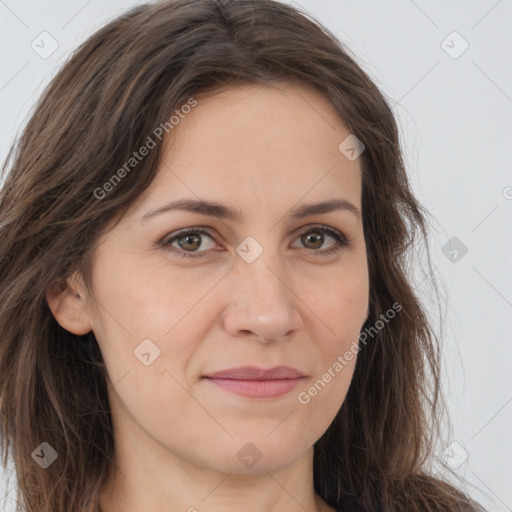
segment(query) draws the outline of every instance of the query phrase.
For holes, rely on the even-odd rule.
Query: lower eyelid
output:
[[[212,234],[202,228],[196,229],[190,229],[168,238],[164,237],[159,243],[159,245],[174,252],[185,257],[199,257],[203,253],[207,253],[216,249],[209,249],[201,251],[187,251],[171,245],[176,241],[190,234],[198,234],[202,237],[209,237],[213,242],[217,243],[216,237]],[[334,239],[335,243],[325,249],[310,249],[305,247],[301,248],[312,252],[320,255],[341,250],[351,243],[342,232],[337,232],[330,228],[322,226],[308,228],[298,234],[295,238],[295,240],[312,232],[318,231]]]

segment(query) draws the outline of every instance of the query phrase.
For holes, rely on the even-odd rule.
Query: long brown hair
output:
[[[426,212],[411,193],[402,158],[396,121],[387,100],[339,40],[315,19],[286,4],[270,0],[176,0],[138,6],[102,27],[78,48],[48,86],[21,135],[11,149],[2,171],[4,179],[0,197],[0,417],[4,466],[10,453],[15,463],[19,501],[26,512],[98,511],[98,494],[115,459],[113,434],[106,387],[106,370],[94,333],[77,337],[59,326],[46,303],[45,292],[79,270],[89,291],[91,257],[100,234],[122,216],[154,179],[161,151],[159,138],[155,147],[106,193],[96,194],[161,125],[170,131],[169,118],[181,106],[205,93],[242,84],[270,85],[280,83],[311,85],[325,94],[350,130],[366,146],[361,156],[363,221],[370,277],[370,306],[364,329],[373,327],[394,302],[401,305],[401,311],[361,349],[348,394],[335,419],[314,447],[314,483],[316,492],[331,506],[344,511],[395,512],[480,510],[464,493],[427,470],[441,424],[442,404],[439,341],[410,282],[407,257],[418,236],[427,241]],[[35,462],[34,454],[45,441],[59,456],[46,470]]]

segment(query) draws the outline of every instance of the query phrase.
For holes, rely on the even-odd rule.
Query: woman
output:
[[[0,198],[1,232],[0,353],[1,413],[4,454],[11,448],[24,511],[298,511],[480,511],[480,507],[461,491],[426,470],[434,449],[441,408],[437,341],[407,276],[406,258],[418,232],[426,238],[424,211],[410,191],[401,155],[396,122],[383,95],[335,37],[312,19],[288,5],[269,0],[175,0],[137,7],[100,29],[79,48],[50,84],[4,168],[5,178]]]

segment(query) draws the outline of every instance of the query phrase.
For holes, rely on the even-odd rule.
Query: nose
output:
[[[232,337],[254,339],[264,343],[283,341],[292,337],[296,334],[302,324],[302,320],[298,308],[300,300],[294,292],[285,265],[281,263],[278,257],[268,258],[265,250],[254,262],[248,263],[241,258],[237,259],[230,273],[229,281],[226,285],[229,292],[229,298],[223,318],[224,328]]]

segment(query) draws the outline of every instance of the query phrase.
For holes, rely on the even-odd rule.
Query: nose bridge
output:
[[[238,245],[237,250],[239,257],[234,268],[236,279],[249,294],[260,307],[266,304],[272,305],[273,301],[279,302],[288,299],[286,280],[286,270],[279,247],[272,240],[272,236],[265,236],[264,245],[250,235]],[[264,238],[259,236],[260,241]]]
[[[230,331],[232,335],[239,336],[242,330],[246,335],[249,330],[254,336],[267,340],[279,339],[298,327],[300,318],[296,308],[295,298],[290,288],[287,269],[277,244],[271,244],[271,236],[265,236],[265,247],[254,238],[248,237],[238,245],[237,250],[239,257],[235,260],[230,283],[231,297],[227,313],[224,318],[226,330]]]

